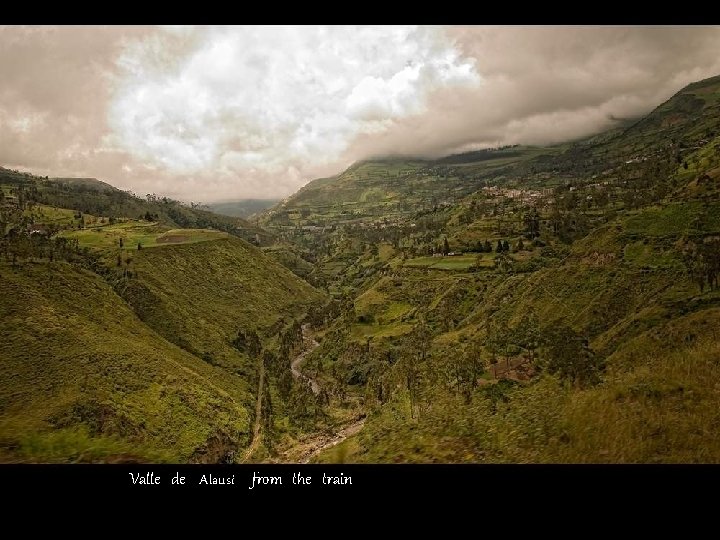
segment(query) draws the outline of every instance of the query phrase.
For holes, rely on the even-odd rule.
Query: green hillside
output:
[[[407,158],[388,158],[358,162],[336,177],[314,180],[286,200],[263,214],[260,222],[279,230],[288,227],[308,227],[378,221],[392,222],[420,210],[448,204],[503,176],[508,167],[519,162],[523,162],[543,153],[554,153],[558,150],[527,147],[514,147],[461,155],[435,161]]]
[[[247,409],[252,401],[252,390],[241,378],[212,366],[172,344],[146,326],[101,277],[65,263],[29,264],[13,269],[5,262],[0,265],[0,313],[2,317],[2,350],[0,394],[2,417],[0,424],[0,458],[4,461],[168,461],[217,460],[236,447],[243,447],[249,442],[250,422]]]
[[[212,364],[222,366],[229,370],[252,370],[255,366],[246,366],[245,359],[231,344],[240,330],[254,329],[261,336],[271,337],[283,326],[323,299],[320,293],[252,246],[235,237],[193,244],[165,246],[161,248],[142,250],[135,255],[131,264],[137,274],[137,279],[130,280],[121,294],[145,322],[168,340],[179,345]]]
[[[172,228],[209,228],[224,231],[255,243],[264,244],[271,243],[272,236],[264,229],[257,227],[238,217],[232,217],[213,213],[194,204],[186,205],[172,199],[149,194],[142,198],[98,180],[89,178],[42,178],[0,167],[0,188],[5,194],[15,198],[24,208],[27,203],[34,207],[41,206],[52,208],[73,209],[77,215],[75,225],[82,227],[89,224],[97,224],[98,220],[134,219],[159,222]],[[84,213],[94,217],[89,221],[83,217]]]
[[[457,155],[434,162],[366,161],[333,178],[315,181],[266,215],[264,223],[316,266],[308,278],[325,287],[344,305],[341,315],[316,328],[321,343],[306,364],[330,388],[345,387],[331,399],[331,409],[360,396],[367,419],[359,433],[315,458],[323,462],[720,462],[720,441],[711,428],[718,420],[716,390],[720,305],[720,157],[718,153],[720,78],[715,78],[688,86],[643,119],[576,143],[541,149],[519,147]]]
[[[95,188],[95,181],[71,182],[72,189],[46,188],[43,179],[3,170],[3,198],[0,208],[0,340],[3,344],[0,354],[0,462],[226,462],[241,461],[254,436],[254,425],[272,418],[268,396],[256,419],[258,398],[275,391],[276,377],[261,374],[272,358],[290,354],[298,322],[325,300],[323,295],[241,237],[236,220],[202,212],[167,201],[142,201],[111,188]],[[178,228],[174,211],[201,218],[202,228]],[[268,432],[263,444],[270,445],[275,437],[298,426],[288,418],[278,434]],[[147,212],[143,219],[121,214],[125,202]],[[284,411],[283,395],[275,395],[274,406],[278,414]],[[78,206],[68,208],[46,204],[61,199]],[[160,205],[165,211],[152,215],[153,205]],[[86,212],[96,205],[97,214]],[[117,198],[102,199],[108,193]]]

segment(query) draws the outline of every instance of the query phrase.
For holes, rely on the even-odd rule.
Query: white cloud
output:
[[[253,171],[280,172],[289,168],[333,162],[345,151],[358,134],[384,132],[398,119],[423,112],[428,96],[437,89],[457,85],[477,85],[480,79],[470,59],[462,58],[439,28],[391,27],[222,27],[197,29],[189,51],[165,63],[163,40],[173,43],[179,32],[186,41],[189,30],[169,29],[130,45],[117,62],[122,69],[109,112],[109,125],[114,133],[107,142],[124,150],[137,159],[155,164],[175,174],[246,174]]]

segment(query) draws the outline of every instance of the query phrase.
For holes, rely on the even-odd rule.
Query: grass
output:
[[[353,339],[364,342],[366,338],[370,337],[375,338],[388,338],[400,336],[411,332],[414,326],[412,324],[396,323],[387,325],[373,324],[361,324],[357,323],[352,325],[351,331],[351,335]]]
[[[101,278],[63,263],[23,265],[13,270],[3,262],[0,266],[0,312],[3,322],[0,337],[3,343],[0,366],[0,445],[4,460],[39,461],[57,461],[85,459],[111,460],[115,454],[132,454],[143,460],[156,460],[187,461],[212,438],[228,441],[228,447],[246,445],[249,432],[248,407],[252,400],[245,382],[232,374],[220,371],[167,341],[144,324]]]
[[[422,257],[406,260],[404,265],[410,267],[434,269],[435,270],[450,270],[463,271],[467,270],[474,265],[477,259],[477,253],[470,255],[455,256],[441,257]],[[487,259],[491,261],[491,259],[484,257],[483,260],[484,266]],[[490,262],[488,266],[493,264]]]
[[[373,307],[384,304],[387,300],[387,296],[378,291],[377,288],[372,288],[367,291],[356,298],[355,305],[356,312],[360,314],[367,313],[373,310]]]
[[[254,363],[248,361],[231,344],[240,329],[256,329],[262,336],[282,317],[287,322],[302,315],[311,305],[322,300],[321,294],[260,250],[237,238],[230,237],[213,241],[167,245],[137,252],[131,264],[139,278],[130,281],[125,296],[143,320],[166,338],[212,363],[243,372],[254,370]]]
[[[78,220],[74,216],[78,213],[72,209],[61,208],[45,205],[36,205],[31,209],[25,210],[24,215],[33,218],[36,222],[46,224],[53,224],[63,227],[75,224]],[[87,216],[92,218],[95,216]]]
[[[673,268],[679,268],[683,265],[678,253],[675,250],[658,248],[644,241],[638,241],[625,245],[623,259],[636,266]]]
[[[378,254],[379,260],[384,261],[388,261],[394,254],[395,250],[391,244],[381,243],[379,247]]]
[[[326,464],[342,464],[347,462],[348,457],[356,455],[360,450],[360,448],[357,437],[351,437],[323,452],[313,460],[313,463]]]
[[[720,374],[720,341],[707,334],[704,339],[674,351],[663,351],[621,378],[610,378],[599,386],[585,390],[575,390],[550,377],[544,377],[530,385],[504,389],[505,401],[493,406],[490,398],[480,393],[468,404],[452,396],[434,393],[426,398],[423,412],[411,419],[406,395],[400,394],[369,418],[363,430],[356,436],[344,442],[341,449],[329,449],[318,457],[317,462],[336,463],[416,462],[491,463],[720,463],[720,433],[712,427],[720,423],[720,401],[715,387]]]
[[[409,313],[413,309],[413,305],[406,302],[391,302],[382,313],[377,316],[378,321],[382,324],[390,323],[401,319]]]
[[[254,406],[256,361],[235,350],[231,344],[239,330],[257,329],[265,339],[274,336],[271,324],[301,316],[324,296],[248,242],[213,231],[158,230],[151,224],[124,223],[110,228],[114,234],[134,238],[144,235],[156,239],[154,248],[135,251],[130,267],[135,277],[117,285],[122,297],[100,276],[64,263],[23,263],[14,268],[0,262],[0,343],[0,461],[218,461],[226,452],[241,451],[250,441],[250,412]],[[86,245],[105,251],[115,244],[100,230],[78,231]],[[162,244],[163,239],[181,232],[186,235],[182,242]]]
[[[630,217],[625,222],[625,233],[633,236],[654,237],[673,236],[698,233],[720,233],[720,205],[714,204],[707,206],[699,202],[691,201],[689,202],[676,202],[663,207],[656,207],[645,209]]]
[[[720,423],[720,415],[715,387],[720,373],[720,347],[716,337],[676,352],[661,352],[658,361],[639,367],[617,382],[612,382],[574,397],[565,413],[565,423],[572,436],[569,445],[557,448],[555,460],[568,462],[645,463],[720,463],[720,436],[712,427]]]
[[[201,242],[229,237],[228,233],[209,229],[170,229],[151,222],[136,221],[132,220],[118,224],[97,227],[75,231],[62,232],[62,236],[73,239],[77,239],[81,247],[87,247],[104,250],[119,248],[119,239],[123,239],[125,249],[136,249],[139,243],[144,248],[150,248],[172,244],[181,244]]]
[[[67,428],[44,432],[34,432],[21,435],[18,439],[18,446],[13,456],[6,456],[7,460],[13,462],[21,462],[25,461],[51,463],[61,463],[65,462],[78,463],[137,462],[149,460],[153,462],[172,462],[175,458],[172,451],[160,451],[147,444],[132,443],[116,436],[93,436],[85,425],[80,425],[71,428]],[[4,461],[2,451],[0,449],[0,461]]]

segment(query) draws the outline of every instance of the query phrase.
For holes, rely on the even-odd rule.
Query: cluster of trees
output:
[[[363,358],[364,377],[358,382],[365,384],[366,400],[368,404],[382,405],[388,401],[395,392],[400,391],[404,392],[408,395],[411,417],[417,417],[423,410],[423,391],[429,380],[433,371],[429,367],[432,332],[422,318],[414,329],[400,341],[400,346],[395,349],[361,350],[357,351]]]
[[[261,330],[240,328],[232,342],[232,346],[255,362],[256,368],[247,373],[246,377],[251,387],[260,388],[260,369],[264,370],[265,376],[262,388],[263,396],[261,417],[265,444],[271,446],[275,433],[275,417],[286,415],[294,425],[307,427],[316,425],[317,421],[326,416],[326,408],[335,389],[323,386],[316,395],[307,380],[293,378],[290,368],[290,361],[302,350],[303,338],[302,326],[299,321],[294,319],[288,321],[282,318],[274,324]],[[324,321],[331,315],[338,314],[341,302],[331,301],[324,306],[317,307],[311,310],[311,320]],[[304,373],[311,369],[309,361],[305,361],[303,368]],[[341,385],[344,392],[345,385]]]
[[[56,261],[65,261],[88,269],[109,280],[115,288],[118,284],[118,279],[130,278],[134,276],[129,267],[132,260],[129,256],[123,256],[121,243],[114,270],[104,263],[97,252],[93,252],[87,247],[81,248],[77,239],[73,239],[57,236],[61,229],[57,223],[36,224],[37,217],[32,210],[40,191],[36,185],[19,184],[14,186],[12,204],[4,203],[0,208],[0,254],[14,266],[26,261],[49,263]],[[76,211],[72,217],[82,222],[88,217],[81,211]]]
[[[510,243],[506,240],[498,239],[495,248],[493,248],[489,240],[482,241],[478,241],[475,247],[475,251],[481,253],[492,253],[493,251],[496,253],[508,253],[512,250]],[[525,244],[521,238],[516,245],[514,251],[522,251],[526,248]]]
[[[493,249],[492,245],[489,240],[485,240],[484,242],[479,240],[476,244],[475,249],[476,252],[483,253],[490,253],[494,250]]]
[[[331,299],[323,305],[310,309],[307,318],[308,323],[316,327],[325,326],[342,315],[343,309],[347,310],[352,308],[352,300],[346,297],[343,301],[336,299]]]
[[[11,229],[9,233],[0,238],[0,249],[6,260],[14,264],[23,260],[43,260],[47,261],[62,260],[71,262],[88,256],[88,249],[79,247],[77,239],[52,238],[46,234],[31,234],[25,230]]]
[[[504,249],[497,253],[494,259],[494,266],[496,270],[502,273],[510,273],[512,270],[514,261]]]
[[[260,339],[257,333],[254,329],[246,330],[241,328],[238,332],[232,343],[233,347],[242,353],[254,358],[258,356],[262,351],[262,347]]]
[[[496,253],[510,252],[510,246],[507,240],[502,240],[498,239],[497,244],[495,250]]]
[[[518,365],[518,358],[523,363],[529,363],[537,369],[557,376],[568,384],[581,388],[598,383],[604,367],[604,361],[590,348],[588,337],[563,323],[555,323],[542,327],[534,314],[530,313],[512,327],[500,319],[491,321],[486,328],[486,337],[468,342],[464,347],[436,350],[431,348],[433,329],[425,323],[420,321],[411,333],[399,339],[395,347],[374,350],[357,344],[345,351],[353,382],[365,385],[367,405],[378,406],[388,402],[396,392],[403,392],[409,403],[411,417],[419,417],[442,387],[445,392],[462,397],[467,404],[481,387],[481,380],[486,371],[497,377],[501,369],[508,370]]]
[[[603,360],[590,348],[588,337],[577,332],[565,324],[558,324],[546,329],[542,342],[545,353],[540,359],[539,366],[578,387],[588,386],[599,382],[604,365]]]
[[[697,241],[689,240],[685,240],[682,245],[683,260],[687,270],[691,278],[698,286],[701,294],[707,286],[710,290],[714,290],[718,288],[718,278],[720,275],[720,238],[715,237]]]
[[[447,256],[450,251],[449,243],[447,238],[444,238],[441,244],[440,244],[434,249],[434,253],[439,253],[443,255],[443,256]]]

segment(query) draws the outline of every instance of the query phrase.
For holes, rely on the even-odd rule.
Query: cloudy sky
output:
[[[197,202],[287,196],[313,178],[338,173],[354,161],[375,155],[404,154],[432,156],[504,144],[545,144],[587,135],[610,126],[613,118],[643,115],[688,83],[720,73],[720,28],[524,27],[20,27],[0,27],[0,165],[52,176],[92,176],[140,194],[155,193]]]

